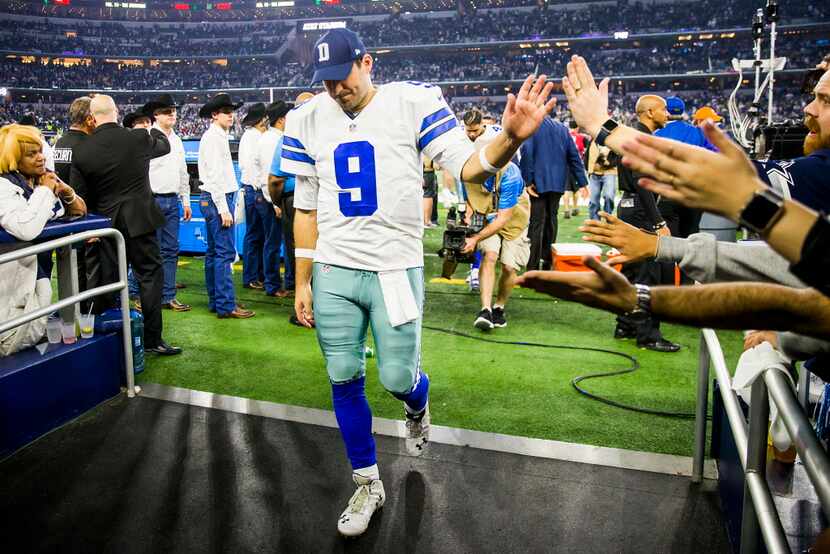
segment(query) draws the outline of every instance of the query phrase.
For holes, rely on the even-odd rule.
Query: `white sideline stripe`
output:
[[[692,458],[681,456],[637,451],[508,435],[431,425],[430,442],[500,452],[631,470],[690,477],[692,473]],[[330,411],[276,403],[144,382],[141,394],[147,397],[190,405],[313,425],[337,428],[336,416]],[[374,417],[373,430],[375,434],[400,438],[405,437],[405,426],[403,420],[393,420]],[[717,471],[714,460],[706,459],[703,476],[708,479],[717,479]]]

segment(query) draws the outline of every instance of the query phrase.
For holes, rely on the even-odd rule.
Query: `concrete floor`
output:
[[[336,520],[354,489],[338,430],[139,397],[129,400],[121,395],[0,462],[0,527],[6,552],[161,552],[165,553],[330,552],[399,552],[502,553],[559,552],[713,553],[730,552],[713,481],[695,487],[688,478],[433,444],[422,458],[402,455],[402,440],[377,436],[379,465],[389,499],[364,536],[346,541],[336,534]]]

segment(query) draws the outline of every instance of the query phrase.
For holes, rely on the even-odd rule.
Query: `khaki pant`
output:
[[[527,236],[527,229],[525,229],[520,236],[512,240],[505,240],[498,233],[478,243],[478,249],[484,252],[494,252],[499,253],[499,261],[517,271],[522,270],[526,265],[530,256],[530,242]]]

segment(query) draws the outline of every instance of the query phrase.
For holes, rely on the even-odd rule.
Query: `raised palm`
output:
[[[521,142],[532,136],[539,127],[544,119],[552,110],[556,103],[556,98],[548,99],[553,88],[553,82],[546,83],[546,76],[542,75],[537,78],[533,75],[529,75],[524,82],[517,95],[508,94],[507,103],[502,118],[502,127],[511,138]]]

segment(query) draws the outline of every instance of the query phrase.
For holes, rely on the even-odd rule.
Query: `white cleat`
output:
[[[361,535],[367,530],[373,514],[382,507],[385,501],[385,493],[382,481],[378,479],[374,480],[353,474],[353,479],[358,488],[350,499],[346,508],[342,513],[338,521],[338,532],[342,535],[348,537],[355,537]]]
[[[420,456],[425,450],[429,440],[430,422],[429,403],[422,413],[413,415],[406,411],[406,438],[405,440],[407,453],[414,456]]]

